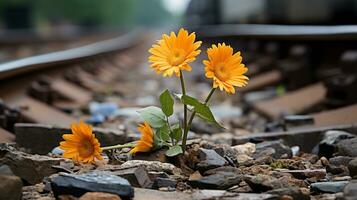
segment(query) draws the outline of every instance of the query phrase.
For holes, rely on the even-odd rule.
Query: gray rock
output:
[[[349,172],[351,177],[353,177],[357,176],[357,158],[355,158],[349,162],[348,165]]]
[[[11,169],[8,165],[2,164],[0,166],[0,175],[14,175]]]
[[[56,147],[63,140],[61,135],[71,133],[71,130],[69,128],[56,126],[39,124],[17,123],[15,126],[16,139],[16,143],[21,147],[25,148],[30,152],[34,154],[46,154]],[[101,144],[101,145],[106,146],[118,144],[123,144],[127,142],[127,136],[125,132],[121,130],[114,130],[99,128],[93,128],[93,132],[96,136]]]
[[[112,174],[119,176],[128,180],[130,184],[134,187],[149,188],[151,187],[152,183],[150,179],[147,171],[145,167],[141,166],[139,166],[139,167],[123,169],[120,169],[112,172]]]
[[[353,138],[354,137],[353,135],[349,133],[344,131],[331,130],[326,132],[325,131],[323,140],[319,143],[318,148],[318,154],[321,158],[323,156],[329,158],[335,153],[337,148],[336,147],[337,143],[341,141],[342,140],[349,138]]]
[[[200,161],[201,162],[197,163],[197,169],[202,172],[219,167],[223,166],[228,164],[228,162],[215,151],[210,149],[206,149],[200,148],[199,156],[198,156]]]
[[[348,139],[342,140],[337,144],[338,152],[339,155],[351,156],[352,157],[357,157],[357,138],[351,138],[353,139]]]
[[[343,195],[345,200],[357,200],[357,180],[353,180],[347,184],[344,188],[343,191]]]
[[[329,159],[329,163],[326,167],[327,172],[334,174],[341,174],[348,175],[348,167],[347,167],[349,162],[353,159],[352,157],[342,156],[338,156]]]
[[[166,188],[175,188],[177,184],[177,181],[169,178],[165,178],[157,177],[154,181],[152,187],[153,189]]]
[[[195,180],[190,180],[189,183],[192,187],[196,188],[205,189],[220,189],[224,190],[229,188],[235,185],[238,185],[242,180],[242,176],[233,172],[227,171],[217,171],[214,173],[209,174],[211,175],[201,177]]]
[[[244,181],[248,183],[252,190],[256,192],[265,192],[273,189],[277,189],[287,187],[285,184],[278,179],[275,178],[271,176],[260,174],[259,174],[255,176],[251,176],[249,175],[244,177]]]
[[[284,196],[282,195],[287,195],[292,197],[293,199],[300,200],[310,200],[310,195],[306,193],[303,192],[300,188],[296,187],[287,187],[285,188],[281,188],[273,190],[268,191],[267,193],[277,195],[280,197]]]
[[[58,165],[65,159],[59,158],[54,158],[46,156],[35,155],[31,155],[23,152],[18,151],[17,149],[10,145],[4,144],[0,144],[0,162],[9,166],[14,174],[18,176],[27,182],[31,184],[35,184],[41,182],[45,176],[49,176],[55,173],[58,173],[56,169],[52,168],[53,165]]]
[[[22,195],[22,182],[20,178],[16,176],[6,175],[0,175],[0,199],[7,200],[20,200]]]
[[[77,197],[81,196],[87,192],[103,192],[115,194],[119,196],[123,199],[131,199],[134,195],[134,190],[128,181],[125,179],[112,174],[112,173],[100,171],[93,171],[93,172],[81,174],[67,174],[63,173],[51,179],[51,187],[54,194],[57,199],[61,195],[71,195]]]
[[[292,152],[290,148],[284,144],[282,140],[276,140],[274,141],[266,141],[256,144],[256,151],[254,155],[253,156],[255,159],[263,155],[261,154],[267,155],[263,153],[269,148],[275,149],[274,150],[274,152],[270,151],[272,152],[271,156],[274,158],[280,158],[283,156],[289,158],[292,156]]]
[[[312,183],[311,186],[311,190],[316,192],[333,193],[341,192],[343,189],[348,183],[348,181],[338,181],[336,182],[322,182]]]

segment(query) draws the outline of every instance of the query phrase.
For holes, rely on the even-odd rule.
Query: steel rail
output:
[[[192,27],[189,29],[194,31],[202,38],[232,37],[267,39],[290,40],[357,40],[357,25],[342,25],[326,26],[304,25],[277,25],[255,24],[229,24],[225,25],[207,25]]]
[[[140,30],[134,30],[123,35],[110,39],[93,43],[79,47],[38,55],[15,60],[0,64],[0,80],[24,73],[39,70],[45,68],[51,67],[60,63],[67,63],[75,61],[93,56],[127,49],[137,44],[141,41],[141,37]]]

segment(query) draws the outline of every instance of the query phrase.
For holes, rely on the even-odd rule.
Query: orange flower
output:
[[[195,33],[187,34],[189,33],[185,29],[181,28],[177,36],[174,32],[171,32],[170,36],[164,34],[161,40],[159,40],[156,45],[155,43],[149,51],[152,54],[149,58],[149,62],[152,62],[151,67],[159,74],[163,73],[164,77],[168,76],[171,77],[174,73],[178,78],[180,75],[180,70],[192,71],[192,68],[188,65],[196,59],[196,56],[200,54],[200,50],[197,50],[200,46],[202,42],[200,41],[195,42],[196,37]]]
[[[102,150],[101,150],[99,141],[95,137],[95,136],[92,132],[92,128],[88,125],[82,121],[77,124],[72,124],[71,127],[72,134],[64,134],[63,137],[64,141],[60,142],[60,149],[64,150],[63,157],[71,159],[78,162],[93,163],[95,159],[101,160],[103,159],[101,155]]]
[[[144,122],[144,124],[139,125],[138,129],[141,134],[142,134],[141,138],[137,143],[134,148],[130,151],[131,154],[135,154],[137,152],[147,152],[151,150],[154,145],[154,138],[153,140],[154,135],[152,130],[150,126],[147,122]]]
[[[204,60],[203,62],[205,66],[205,74],[207,78],[213,78],[213,88],[219,87],[221,91],[225,90],[226,92],[232,94],[236,92],[234,86],[243,87],[247,85],[248,78],[244,75],[248,70],[242,62],[242,58],[240,52],[233,54],[233,48],[224,44],[218,44],[218,46],[214,45],[207,50],[208,58],[210,60]]]

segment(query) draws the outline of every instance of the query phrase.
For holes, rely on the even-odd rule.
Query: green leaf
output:
[[[213,115],[209,107],[206,105],[200,102],[196,99],[187,95],[183,95],[181,99],[181,100],[183,104],[193,106],[195,111],[199,117],[210,123],[212,123],[219,127],[223,128],[216,120]]]
[[[149,106],[138,111],[143,120],[147,121],[153,128],[159,128],[165,125],[166,123],[165,119],[165,115],[161,109],[157,107],[153,106]]]
[[[159,138],[161,138],[161,140],[165,141],[165,142],[169,140],[170,138],[169,133],[169,129],[167,125],[165,125],[157,130],[157,135],[158,133]]]
[[[162,110],[165,114],[168,117],[172,115],[173,113],[174,100],[173,99],[168,90],[165,90],[160,96],[160,101]]]
[[[166,151],[166,155],[170,157],[176,156],[177,155],[183,153],[181,146],[177,145],[170,147],[169,150]]]
[[[177,141],[179,141],[182,137],[182,129],[179,127],[174,129],[173,130],[172,136],[174,140],[175,139]]]

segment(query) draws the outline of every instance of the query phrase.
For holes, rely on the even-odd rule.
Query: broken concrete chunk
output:
[[[63,127],[48,125],[39,124],[17,123],[15,126],[16,139],[16,143],[21,147],[23,147],[29,150],[29,152],[36,154],[46,154],[50,152],[53,148],[57,147],[62,140],[62,135],[71,133],[70,127]],[[123,144],[127,142],[127,137],[126,133],[120,130],[114,130],[99,128],[93,128],[93,133],[95,134],[102,146],[106,146],[118,144]]]
[[[181,169],[176,167],[173,165],[169,163],[163,163],[158,161],[154,161],[136,160],[131,160],[124,163],[120,166],[120,169],[124,169],[142,166],[146,168],[147,172],[148,171],[165,172],[169,174],[177,175],[181,175],[182,173]]]
[[[118,170],[111,172],[114,174],[123,178],[124,178],[129,181],[130,184],[135,187],[148,188],[150,188],[152,184],[147,171],[144,166],[139,166],[139,167],[123,169]]]

